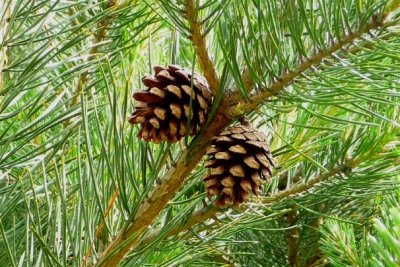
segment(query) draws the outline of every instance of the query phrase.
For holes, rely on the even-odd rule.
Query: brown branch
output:
[[[200,66],[203,73],[209,84],[212,93],[216,96],[219,86],[220,82],[217,76],[216,71],[208,53],[206,46],[206,42],[204,37],[201,32],[201,26],[198,20],[198,15],[195,0],[186,0],[186,14],[190,27],[191,39],[196,50],[197,55]]]
[[[321,250],[320,250],[318,246],[316,249],[315,255],[314,255],[306,261],[305,265],[308,267],[314,266],[318,266],[317,264],[321,262],[326,261]],[[322,217],[317,217],[311,221],[310,228],[318,234],[320,230],[321,226],[324,222],[324,218]],[[323,204],[319,205],[318,211],[319,210],[323,210],[325,206],[324,202]]]
[[[298,211],[297,207],[293,206],[291,212],[290,210],[287,214],[287,221],[289,226],[291,227],[289,231],[288,242],[288,257],[289,265],[293,267],[299,267],[300,265],[299,257],[298,253],[299,241],[300,231],[298,225],[297,226]]]
[[[243,83],[245,90],[249,93],[251,92],[254,86],[254,83],[251,77],[250,71],[247,69],[242,72],[241,79]]]
[[[294,82],[296,78],[300,77],[301,74],[312,67],[321,63],[325,59],[331,56],[331,54],[342,49],[366,33],[373,29],[377,29],[386,26],[379,21],[374,20],[364,28],[356,33],[352,33],[346,36],[339,41],[333,44],[325,50],[317,53],[295,67],[294,69],[283,75],[274,82],[267,88],[256,94],[251,97],[251,101],[244,103],[240,102],[238,103],[234,103],[228,112],[228,115],[232,118],[244,116],[243,115],[256,109],[262,102],[271,97],[280,93],[285,88]]]
[[[115,204],[120,192],[119,189],[116,189],[112,197],[109,201],[108,206],[105,212],[104,217],[102,221],[95,231],[95,235],[89,247],[86,252],[82,262],[82,267],[86,266],[87,259],[90,257],[95,241],[99,238],[102,233],[105,226],[106,220]]]

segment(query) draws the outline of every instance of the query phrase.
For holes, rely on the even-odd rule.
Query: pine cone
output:
[[[212,103],[212,98],[207,81],[201,76],[196,73],[192,76],[192,72],[171,64],[167,69],[159,66],[154,67],[155,76],[146,76],[142,80],[147,89],[135,92],[133,97],[136,101],[135,110],[129,120],[130,124],[141,124],[141,129],[138,134],[139,138],[157,143],[164,141],[176,142],[186,135],[187,133],[192,136],[197,134],[204,125],[206,121],[207,115]],[[193,79],[193,89],[191,85]]]
[[[251,127],[242,125],[237,125],[228,128],[220,134],[212,139],[211,145],[207,150],[206,154],[209,155],[209,160],[205,162],[205,167],[210,169],[209,175],[203,179],[206,185],[208,196],[220,196],[214,205],[222,207],[232,204],[237,207],[241,203],[246,201],[252,193],[259,196],[261,192],[262,180],[267,180],[272,176],[271,169],[274,165],[271,152],[266,142],[267,140],[264,134]]]

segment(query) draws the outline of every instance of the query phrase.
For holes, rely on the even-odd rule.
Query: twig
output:
[[[254,85],[253,79],[252,81],[251,75],[249,69],[247,69],[242,72],[241,79],[243,83],[245,89],[249,94],[252,90]]]
[[[289,231],[288,242],[288,257],[289,265],[293,267],[297,267],[300,266],[300,262],[298,256],[299,239],[300,233],[299,227],[297,224],[298,212],[298,208],[295,206],[293,206],[291,212],[290,210],[287,214],[287,221],[289,226],[291,227]]]
[[[195,0],[186,0],[186,14],[190,27],[191,39],[196,50],[199,63],[202,71],[209,84],[212,93],[216,96],[219,86],[220,82],[217,76],[216,71],[213,64],[207,51],[205,39],[201,32],[201,26],[198,21],[198,17],[196,5]]]
[[[373,29],[377,29],[386,26],[379,21],[373,21],[364,28],[356,33],[352,33],[346,36],[326,49],[315,54],[309,58],[305,61],[296,66],[294,69],[283,75],[269,86],[270,87],[264,89],[260,92],[252,96],[250,101],[246,103],[234,103],[230,110],[228,111],[228,115],[233,118],[242,116],[245,114],[254,110],[263,102],[267,99],[281,92],[284,88],[293,83],[295,79],[299,77],[303,72],[320,63],[325,59],[329,57],[333,53],[341,49],[350,44],[355,40],[360,38],[364,34],[368,32]]]
[[[109,215],[119,195],[119,189],[116,189],[112,197],[109,202],[108,206],[105,212],[104,217],[101,223],[97,228],[95,232],[95,236],[86,252],[82,262],[82,267],[86,266],[87,259],[89,258],[93,248],[95,242],[103,231],[105,225],[106,219]]]
[[[309,267],[314,266],[321,266],[316,264],[326,261],[326,260],[318,246],[315,253],[315,255],[307,260],[305,265]],[[324,218],[318,216],[317,218],[313,219],[310,225],[309,225],[313,231],[314,231],[318,234],[320,230],[320,228],[324,221]],[[325,206],[325,204],[324,203],[319,206],[319,210],[323,210]]]

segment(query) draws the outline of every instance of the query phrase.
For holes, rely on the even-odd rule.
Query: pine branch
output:
[[[319,248],[317,248],[316,253],[313,257],[309,258],[306,262],[306,266],[321,266],[317,264],[321,262],[326,262],[326,260],[323,255]],[[322,217],[318,217],[314,219],[309,226],[314,230],[312,231],[318,232],[321,230],[320,229],[324,222],[324,220]],[[325,207],[325,203],[320,206],[320,209],[323,209]]]
[[[200,66],[203,73],[209,84],[211,91],[215,97],[219,87],[220,82],[217,76],[216,71],[213,64],[207,51],[205,38],[201,32],[201,25],[198,21],[198,15],[195,0],[186,0],[186,14],[190,27],[191,39],[196,50],[197,55]]]
[[[103,231],[106,223],[106,220],[110,213],[119,195],[119,189],[116,189],[114,193],[110,200],[107,208],[104,214],[104,217],[102,221],[95,231],[95,235],[89,246],[89,247],[86,252],[82,262],[82,267],[86,266],[87,259],[89,258],[91,254],[96,240],[99,238]]]
[[[122,83],[114,84],[111,88],[104,88],[96,83],[96,96],[100,98],[93,98],[88,107],[95,107],[91,117],[89,112],[83,112],[82,116],[77,119],[82,119],[84,136],[80,134],[72,137],[80,144],[87,145],[84,147],[77,146],[77,149],[65,149],[70,132],[67,132],[66,138],[50,139],[60,133],[59,121],[58,118],[62,116],[62,121],[67,121],[69,114],[75,115],[71,106],[66,108],[64,91],[61,93],[56,92],[58,84],[54,86],[46,81],[52,81],[52,78],[62,77],[68,85],[72,78],[75,82],[71,90],[79,107],[79,94],[85,90],[93,80],[89,69],[89,74],[76,73],[80,68],[83,71],[87,70],[86,68],[95,68],[98,55],[103,52],[103,48],[108,51],[114,47],[113,45],[119,42],[122,44],[118,49],[122,56],[139,54],[142,48],[130,40],[125,46],[125,40],[133,36],[131,27],[136,27],[136,18],[132,18],[129,11],[127,16],[118,16],[118,30],[112,32],[113,36],[116,36],[115,42],[109,44],[112,46],[103,46],[98,51],[85,53],[89,59],[86,58],[82,64],[79,63],[76,66],[74,62],[77,61],[82,62],[82,56],[76,54],[81,44],[80,37],[83,37],[83,42],[89,42],[90,47],[97,47],[105,42],[100,39],[99,43],[93,45],[93,41],[99,36],[103,38],[108,38],[107,29],[116,22],[114,16],[106,10],[100,14],[92,14],[91,3],[96,11],[99,5],[89,1],[83,1],[83,5],[87,6],[89,13],[86,10],[82,10],[82,13],[76,14],[76,18],[82,18],[82,21],[87,21],[90,29],[94,30],[93,35],[85,39],[86,36],[79,36],[79,33],[74,30],[84,26],[85,24],[70,27],[74,21],[68,18],[65,20],[65,11],[70,8],[68,6],[57,7],[54,5],[54,20],[51,20],[50,26],[55,28],[42,32],[40,29],[35,33],[35,16],[40,16],[39,22],[47,20],[47,9],[49,5],[46,3],[38,7],[18,9],[17,21],[21,20],[22,28],[6,38],[16,38],[10,42],[16,47],[16,50],[12,49],[13,53],[18,57],[18,49],[26,48],[29,53],[21,53],[25,55],[35,55],[36,48],[39,54],[45,54],[44,57],[33,60],[27,57],[26,61],[21,59],[19,63],[10,69],[17,72],[10,77],[16,76],[18,78],[18,73],[22,73],[20,77],[22,83],[13,93],[11,89],[8,91],[11,93],[6,99],[14,102],[7,111],[11,115],[1,113],[0,120],[15,117],[15,123],[10,119],[4,125],[6,131],[3,135],[7,147],[0,149],[1,154],[8,154],[9,161],[2,164],[10,167],[10,176],[16,179],[19,177],[28,179],[19,179],[21,182],[18,187],[7,187],[3,191],[10,190],[10,193],[5,195],[3,209],[14,216],[3,216],[6,219],[4,226],[8,228],[1,230],[5,241],[8,239],[11,245],[12,251],[9,249],[10,260],[15,258],[15,262],[24,260],[24,255],[43,255],[37,259],[37,264],[48,264],[52,262],[67,264],[79,264],[83,257],[92,253],[93,244],[97,243],[99,236],[106,225],[105,223],[107,215],[114,213],[111,210],[120,189],[123,198],[122,205],[117,208],[121,210],[121,213],[117,212],[116,216],[113,216],[114,226],[120,225],[124,226],[117,229],[125,229],[119,233],[113,244],[108,245],[105,255],[101,255],[100,262],[104,266],[116,266],[131,249],[158,246],[158,241],[169,236],[190,236],[190,241],[194,240],[192,234],[201,233],[206,230],[211,236],[208,236],[196,243],[194,247],[185,243],[174,244],[172,240],[165,243],[172,246],[172,264],[184,262],[191,259],[192,253],[196,249],[196,244],[201,244],[201,249],[195,255],[210,252],[212,257],[214,254],[213,250],[207,249],[209,245],[212,246],[214,241],[217,245],[224,245],[219,239],[234,233],[235,225],[224,230],[215,225],[220,223],[210,224],[207,223],[203,224],[208,218],[212,218],[219,211],[217,208],[208,207],[187,215],[185,211],[185,220],[177,222],[177,217],[173,221],[176,224],[172,225],[172,222],[162,228],[150,228],[154,222],[154,225],[157,225],[163,220],[164,213],[168,213],[166,207],[179,189],[184,186],[186,190],[194,184],[189,185],[183,182],[193,172],[204,153],[204,149],[210,139],[224,127],[229,124],[234,116],[240,116],[238,113],[230,117],[225,114],[227,109],[244,100],[233,100],[229,97],[222,96],[222,107],[219,107],[216,117],[209,118],[212,123],[210,128],[207,127],[205,135],[196,137],[194,144],[187,151],[180,151],[178,163],[175,163],[164,177],[157,177],[157,182],[155,184],[140,185],[141,171],[147,174],[148,166],[162,166],[157,164],[159,158],[158,155],[149,154],[149,164],[143,159],[144,164],[139,166],[137,160],[139,154],[135,152],[140,145],[134,137],[135,130],[127,135],[121,132],[120,122],[126,119],[127,106],[130,103],[127,99],[129,88],[125,87],[126,94],[120,94],[120,90],[116,90]],[[337,188],[330,188],[337,181],[341,182],[337,186],[346,181],[340,180],[341,173],[348,173],[352,166],[362,162],[362,167],[356,170],[361,172],[361,175],[368,172],[365,169],[370,166],[383,171],[390,163],[382,164],[382,168],[378,164],[385,159],[382,158],[377,163],[364,158],[359,161],[346,162],[347,166],[338,166],[339,169],[335,171],[335,166],[325,165],[325,160],[330,160],[323,156],[320,159],[319,156],[325,147],[323,145],[308,145],[311,141],[305,143],[298,142],[305,146],[298,149],[303,151],[303,149],[310,149],[310,151],[315,147],[318,151],[314,151],[316,154],[311,154],[311,157],[318,157],[316,160],[328,168],[334,170],[327,176],[316,171],[310,177],[312,184],[310,184],[310,179],[305,186],[295,181],[293,186],[287,189],[288,195],[278,193],[272,195],[272,199],[262,198],[262,200],[266,200],[264,203],[259,198],[257,203],[250,203],[249,208],[256,207],[257,209],[267,208],[271,206],[279,208],[287,205],[293,205],[290,198],[303,198],[305,196],[307,200],[320,198],[318,194],[314,196],[315,190],[324,189],[324,185],[327,185],[329,193]],[[214,77],[219,82],[211,60],[212,58],[207,54],[205,35],[207,22],[199,23],[201,15],[197,18],[197,5],[199,1],[190,1],[193,8],[192,20],[188,23],[192,36],[191,38],[196,49],[198,63],[205,73],[213,78],[207,78],[210,82]],[[375,58],[381,55],[383,59],[385,51],[382,49],[385,43],[375,42],[374,37],[371,40],[360,40],[361,42],[356,41],[356,45],[344,45],[341,52],[340,50],[334,53],[349,53],[351,54],[361,47],[362,58],[365,55]],[[97,223],[98,216],[90,216],[98,213],[106,203],[107,199],[113,191],[108,190],[111,183],[112,185],[116,184],[121,186],[114,194],[107,208],[101,213],[105,216]],[[254,86],[253,83],[263,79],[252,79],[253,72],[245,72],[242,74],[242,80],[245,88],[247,88],[249,92]],[[117,63],[115,75],[119,75],[122,71],[125,78],[125,72],[131,72],[131,64],[125,64],[129,59]],[[131,210],[129,200],[135,199],[133,219],[125,223],[119,215]],[[147,261],[144,264],[148,263],[147,260],[160,260],[166,255],[163,249],[160,252],[161,256],[144,253],[137,256]],[[26,205],[22,205],[22,211],[28,211],[26,217],[19,220],[19,202],[15,202],[13,196],[22,197],[22,200]],[[166,45],[161,45],[160,50],[153,50],[152,54],[156,56],[159,54],[163,61],[168,57],[165,49]],[[248,214],[251,217],[240,215],[237,222],[242,227],[247,222],[253,223],[251,220],[255,214]],[[140,203],[136,203],[141,189],[152,191]],[[186,250],[185,257],[174,259],[176,250],[183,246]],[[57,50],[47,55],[44,52],[54,47],[51,42],[53,38],[57,45],[60,40],[60,51]],[[86,237],[84,242],[87,246],[74,246],[74,244],[82,244],[82,233],[93,232],[88,241]],[[62,36],[79,37],[69,46],[63,44],[65,40]],[[279,94],[293,82],[296,82],[301,76],[299,72],[299,78],[294,77],[289,81],[282,85]],[[365,121],[359,121],[366,124],[380,122],[379,118],[369,118],[361,116]],[[290,254],[296,256],[298,241],[294,237]],[[139,57],[135,62],[134,68],[142,68],[147,64]],[[28,231],[24,232],[24,227],[35,223],[35,236]],[[290,164],[301,164],[301,158],[296,158],[296,161],[285,161],[284,168],[292,166]],[[22,34],[25,22],[28,22],[27,29],[32,33],[26,39]],[[369,53],[364,48],[371,45],[372,48],[376,44],[380,49],[376,52]],[[378,62],[377,71],[383,75],[386,73],[380,72],[379,64],[385,65],[384,69],[390,70],[390,63]],[[395,92],[387,93],[379,91],[377,94],[387,95],[390,100],[395,99]],[[309,125],[317,127],[334,126],[328,123],[326,125],[323,122]],[[284,147],[280,155],[292,155],[292,150],[287,150]],[[33,140],[36,136],[47,139],[39,144]],[[361,181],[351,178],[346,185],[352,185]],[[395,82],[395,77],[387,77],[388,87],[393,85],[390,80]],[[212,8],[206,8],[198,11],[200,15],[209,12],[207,10]],[[384,185],[368,188],[368,193],[371,193],[374,188],[384,188]],[[335,68],[329,68],[329,75],[335,76]],[[54,180],[60,188],[54,191],[52,184]],[[362,67],[367,72],[370,70],[360,63],[354,67]],[[147,21],[147,18],[137,14],[139,20]],[[227,76],[230,83],[232,80],[229,80],[234,73],[227,72]],[[45,118],[34,126],[36,118]],[[14,147],[21,148],[21,153],[15,153]],[[113,70],[112,73],[107,72],[106,75],[114,75],[114,65],[109,70]],[[63,216],[46,216],[55,212]],[[242,111],[239,104],[236,110],[244,113],[250,110]],[[17,218],[18,225],[14,225],[12,217]],[[107,17],[111,18],[103,24],[100,21]],[[71,64],[78,68],[69,72]],[[381,111],[372,105],[371,111]],[[58,27],[63,28],[62,34],[58,34]],[[327,147],[328,152],[337,153],[332,146],[332,151]],[[6,252],[3,250],[1,258],[7,257]],[[362,180],[360,186],[365,186],[368,183]],[[377,32],[380,40],[384,32]],[[46,82],[44,86],[35,83],[43,81]],[[5,87],[16,80],[5,82]],[[388,52],[394,43],[388,43]],[[339,78],[345,79],[346,76],[340,77],[340,70],[337,71]],[[120,106],[118,104],[123,97],[124,104]],[[33,106],[23,107],[29,101]],[[33,244],[24,250],[24,244]],[[327,143],[336,137],[329,136]],[[374,96],[372,90],[376,88],[367,88],[371,90],[371,98]],[[185,42],[184,49],[191,49]],[[129,48],[132,45],[137,51],[132,51]],[[378,134],[384,135],[383,131],[377,130]],[[278,114],[285,119],[287,114]],[[340,139],[337,144],[339,148],[342,144]],[[53,201],[53,196],[62,201]],[[0,260],[3,264],[8,265],[4,259]],[[108,2],[121,8],[113,1]],[[122,1],[128,4],[136,1]],[[24,81],[29,81],[28,87],[26,87]],[[390,113],[390,108],[388,106],[386,115]],[[90,175],[91,179],[86,181],[86,176]],[[17,226],[10,232],[10,226]],[[23,130],[26,129],[26,136],[19,128]],[[47,191],[47,185],[51,186],[50,191]],[[200,257],[199,261],[206,260],[204,257]],[[312,64],[308,67],[313,70],[314,66]],[[367,101],[361,103],[366,105],[370,104]],[[242,259],[240,252],[237,260]],[[6,80],[8,78],[8,72],[4,76]],[[323,135],[326,133],[323,129],[320,131]],[[288,252],[285,249],[283,259]],[[73,252],[73,258],[70,259],[70,253]],[[52,151],[47,153],[47,148],[52,149]],[[295,263],[298,262],[296,259],[290,260]],[[193,36],[197,34],[197,42]],[[36,260],[34,256],[29,262]],[[13,30],[18,25],[12,25]],[[364,83],[361,80],[359,84],[361,86]],[[329,96],[323,99],[329,101]],[[61,176],[57,173],[59,167]],[[41,149],[47,147],[43,153]],[[50,12],[48,17],[53,18]],[[242,206],[243,210],[246,209],[245,205]],[[353,18],[348,20],[353,23]],[[274,71],[269,71],[271,76]],[[36,208],[36,203],[41,205]],[[190,53],[184,55],[187,58]],[[219,90],[215,86],[214,91]],[[347,114],[343,111],[343,117]],[[281,130],[289,134],[289,131]],[[8,147],[8,139],[11,143]],[[310,89],[317,90],[319,87]],[[300,123],[295,125],[304,126]],[[155,173],[150,170],[151,175]],[[290,58],[295,55],[288,55]],[[261,51],[257,55],[262,55]],[[234,77],[236,81],[239,77]],[[274,80],[269,85],[274,84]],[[57,226],[57,227],[47,227],[47,226]],[[30,127],[23,128],[25,125]],[[251,19],[254,16],[250,14]],[[104,33],[101,33],[103,27]],[[286,52],[282,50],[283,55]],[[255,93],[256,98],[258,91]],[[376,178],[369,179],[372,181]],[[188,230],[193,229],[190,233]],[[65,84],[61,84],[62,88]],[[68,93],[68,89],[64,89]],[[386,108],[382,105],[382,109]],[[299,111],[299,115],[303,114]],[[152,151],[156,153],[158,150]],[[345,211],[346,207],[342,207]],[[255,248],[258,244],[254,244]],[[137,254],[135,249],[135,257]],[[43,69],[40,66],[46,67]],[[209,67],[212,67],[212,72]]]
[[[298,256],[299,241],[300,231],[298,225],[297,226],[298,211],[297,207],[293,206],[291,211],[287,213],[287,218],[288,226],[291,227],[289,231],[288,242],[288,257],[289,265],[295,267],[296,267],[300,266],[299,255]]]
[[[362,30],[357,33],[351,34],[345,37],[340,41],[332,45],[326,50],[318,53],[311,57],[308,61],[300,63],[295,70],[284,75],[276,82],[272,83],[268,90],[264,90],[260,93],[253,96],[251,102],[243,104],[237,102],[232,106],[233,99],[236,99],[236,95],[231,96],[227,95],[217,111],[216,116],[203,136],[199,136],[197,144],[187,150],[182,152],[174,167],[170,169],[162,179],[160,184],[156,186],[146,199],[140,206],[133,220],[126,229],[121,231],[101,256],[99,260],[98,266],[117,266],[119,263],[131,249],[139,244],[142,237],[148,227],[165,207],[179,189],[185,179],[197,165],[204,154],[206,145],[210,140],[214,136],[230,123],[231,119],[240,116],[257,108],[257,106],[268,98],[281,92],[284,88],[288,86],[306,70],[319,63],[336,51],[341,49],[372,29],[378,29],[382,27],[382,23],[378,21],[374,21]],[[198,59],[206,77],[213,89],[215,93],[218,86],[214,68],[209,68],[212,63],[206,52],[205,43],[200,33],[200,27],[196,19],[195,4],[193,0],[187,1],[187,16],[191,25],[193,42],[197,49]],[[359,164],[360,162],[353,160],[341,165],[337,166],[327,173],[319,175],[307,182],[307,184],[297,183],[288,189],[273,195],[264,201],[265,204],[272,204],[284,199],[306,191],[321,182],[326,180]],[[206,215],[202,219],[207,219]],[[193,219],[192,222],[198,221]],[[230,109],[227,105],[231,105]]]
[[[246,70],[244,70],[241,76],[241,81],[242,79],[245,90],[249,93],[252,91],[254,84],[253,80],[251,78],[250,72],[247,68]]]
[[[256,109],[263,102],[269,98],[278,94],[288,86],[294,82],[296,78],[301,77],[302,73],[321,63],[325,59],[330,57],[334,53],[344,48],[349,45],[357,39],[359,39],[365,34],[372,30],[378,30],[386,27],[392,23],[390,21],[383,23],[383,19],[379,20],[375,19],[369,24],[355,33],[352,33],[344,37],[339,41],[329,46],[326,50],[318,52],[303,62],[299,64],[291,71],[283,75],[275,81],[267,88],[262,89],[259,93],[251,96],[251,101],[244,103],[240,102],[238,103],[234,103],[228,113],[229,116],[233,118],[243,116],[243,115]],[[245,77],[249,75],[247,69],[242,76]],[[248,82],[246,86],[252,86],[252,83]],[[246,88],[249,92],[251,89],[248,87]]]

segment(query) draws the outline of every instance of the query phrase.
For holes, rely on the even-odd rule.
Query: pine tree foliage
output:
[[[97,0],[3,0],[0,7],[0,266],[205,266],[392,266],[399,263],[398,207],[400,167],[400,115],[399,0],[281,0],[275,1],[245,0],[177,0],[173,1]],[[203,72],[214,95],[214,103],[205,128],[194,138],[187,136],[178,144],[153,144],[137,140],[138,127],[129,125],[128,120],[134,106],[133,91],[143,89],[141,78],[153,72],[153,66],[175,64]],[[267,135],[277,166],[261,197],[253,197],[239,208],[217,209],[206,196],[202,178],[207,174],[202,157],[212,136],[246,114],[253,126]]]

